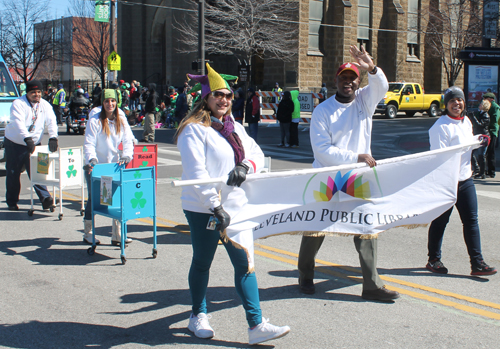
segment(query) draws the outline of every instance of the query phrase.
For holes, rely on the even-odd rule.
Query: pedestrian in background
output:
[[[292,120],[290,126],[290,147],[294,148],[299,147],[299,143],[298,124],[299,126],[301,116],[300,115],[300,103],[298,99],[299,93],[298,89],[290,92],[291,93],[291,97],[294,104],[294,107],[292,115]]]
[[[292,119],[292,115],[294,111],[294,103],[291,98],[291,94],[288,90],[283,93],[283,97],[279,104],[277,112],[277,119],[280,124],[281,142],[277,147],[290,147],[290,126]]]
[[[461,155],[461,164],[459,170],[457,196],[455,204],[463,226],[463,235],[470,259],[471,269],[471,275],[479,276],[497,274],[496,268],[488,266],[483,258],[481,250],[480,232],[478,222],[478,209],[476,192],[472,176],[471,161],[471,149]],[[444,104],[446,108],[443,114],[429,130],[430,150],[434,150],[472,142],[479,138],[473,136],[472,125],[468,118],[464,118],[465,112],[465,97],[462,89],[456,86],[452,86],[444,92]],[[444,232],[453,210],[453,206],[430,224],[428,235],[428,261],[426,268],[432,272],[442,274],[447,274],[448,270],[441,261],[441,248],[443,240]],[[484,145],[488,144],[489,136],[479,137]]]
[[[234,93],[234,98],[232,106],[232,113],[234,118],[237,123],[243,124],[245,98],[244,97],[243,92],[241,89],[237,89]]]
[[[490,135],[489,131],[489,127],[490,119],[488,112],[491,106],[491,104],[488,100],[484,99],[480,103],[477,117],[473,114],[471,114],[471,121],[473,121],[473,135]],[[474,149],[472,159],[476,174],[474,177],[476,179],[485,179],[485,170],[486,156],[487,146],[483,145],[475,150]]]
[[[495,148],[497,140],[499,128],[500,114],[500,109],[499,105],[495,101],[496,97],[494,93],[490,92],[483,95],[483,99],[488,100],[491,104],[490,108],[488,113],[490,117],[489,129],[490,135],[491,140],[487,148],[486,154],[487,160],[487,169],[486,176],[491,178],[495,178]]]
[[[247,93],[247,99],[245,113],[245,122],[248,124],[250,137],[254,139],[257,143],[259,120],[260,122],[260,104],[258,96],[256,94],[254,89],[250,87]]]
[[[326,83],[322,83],[322,88],[320,89],[320,93],[322,96],[323,97],[319,99],[319,103],[321,103],[325,101],[328,97],[328,95],[327,97],[328,91],[326,85]]]
[[[66,104],[66,93],[63,87],[63,84],[59,83],[57,87],[57,91],[52,102],[53,109],[56,116],[57,123],[58,125],[62,125],[62,119],[63,109],[65,108]]]
[[[188,280],[192,301],[192,313],[189,319],[188,329],[198,338],[211,338],[216,334],[210,325],[206,297],[210,269],[219,241],[226,249],[234,269],[234,279],[236,291],[243,303],[248,324],[249,344],[255,344],[282,337],[291,330],[288,326],[279,327],[270,324],[268,319],[263,318],[260,306],[259,292],[255,273],[249,259],[253,260],[253,253],[236,245],[224,235],[231,218],[222,206],[240,207],[246,202],[244,191],[240,187],[247,174],[257,172],[264,166],[264,154],[254,140],[247,135],[243,126],[235,122],[231,114],[231,105],[233,94],[226,79],[234,79],[238,77],[227,75],[221,76],[207,64],[207,75],[187,75],[192,79],[201,82],[193,89],[201,89],[201,102],[197,104],[192,113],[181,122],[174,138],[181,155],[183,171],[182,179],[189,180],[212,178],[230,175],[226,184],[207,184],[200,186],[185,186],[182,191],[182,206],[189,225],[193,254]],[[240,232],[247,235],[253,244],[252,230]]]
[[[158,95],[156,92],[156,84],[150,83],[148,86],[148,91],[149,93],[145,105],[144,130],[143,135],[143,139],[140,140],[140,142],[152,143],[155,139],[155,132],[156,116],[158,104]]]

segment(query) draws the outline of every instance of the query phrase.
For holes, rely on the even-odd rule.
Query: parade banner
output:
[[[237,210],[222,205],[231,217],[231,224],[226,231],[227,236],[236,243],[248,246],[249,241],[248,231],[252,231],[253,240],[279,234],[330,235],[356,235],[375,234],[399,226],[414,227],[428,224],[448,209],[455,203],[461,157],[464,152],[478,146],[478,142],[377,161],[377,166],[371,168],[363,163],[334,167],[249,175],[242,185],[248,200],[247,204]],[[181,181],[173,185],[195,184],[192,181]],[[211,179],[224,183],[227,178]]]

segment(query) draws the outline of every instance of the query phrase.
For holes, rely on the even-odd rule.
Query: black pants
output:
[[[61,107],[56,105],[52,105],[53,107],[54,112],[56,116],[57,122],[58,124],[62,124],[62,112]]]
[[[487,174],[493,176],[495,175],[495,146],[497,138],[498,137],[491,133],[490,138],[490,143],[488,147],[486,152],[487,166]]]
[[[6,170],[6,201],[9,207],[17,204],[19,200],[19,196],[21,188],[20,176],[24,165],[29,177],[30,175],[30,155],[27,146],[15,143],[6,138],[4,140],[5,148]],[[39,185],[34,185],[35,191],[41,202],[46,198],[51,196],[46,187]]]
[[[299,146],[299,142],[298,127],[299,123],[291,122],[290,125],[290,146]]]

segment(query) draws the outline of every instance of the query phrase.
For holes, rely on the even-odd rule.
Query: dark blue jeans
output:
[[[471,264],[476,265],[483,260],[481,249],[480,232],[478,224],[478,209],[476,192],[472,177],[466,180],[458,183],[458,187],[457,200],[455,204],[458,210],[463,226],[463,234],[470,259]],[[428,232],[428,251],[429,261],[441,257],[441,247],[445,228],[454,207],[451,208],[437,218],[432,222]]]
[[[21,179],[20,181],[23,165],[27,172],[28,176],[30,176],[30,154],[26,145],[22,145],[12,142],[8,138],[4,138],[6,166],[6,201],[9,206],[14,206],[19,202],[19,198],[21,187]],[[51,196],[46,187],[39,185],[34,185],[35,191],[41,202],[46,198]]]
[[[257,143],[258,132],[259,124],[258,122],[254,123],[250,123],[248,124],[249,130],[249,136]]]
[[[207,313],[206,297],[206,293],[208,285],[210,267],[214,257],[220,238],[220,232],[217,230],[210,230],[206,229],[211,214],[200,213],[184,210],[185,215],[190,226],[193,254],[188,281],[193,304],[192,309],[193,314]],[[229,256],[234,268],[234,280],[236,290],[242,301],[249,327],[253,327],[261,323],[262,319],[257,281],[254,272],[248,274],[248,260],[245,250],[235,247],[230,241],[223,244]]]

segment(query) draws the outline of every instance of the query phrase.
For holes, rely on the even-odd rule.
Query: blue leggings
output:
[[[218,230],[207,230],[206,228],[211,214],[193,212],[184,210],[191,232],[191,239],[193,250],[193,255],[192,262],[189,273],[189,284],[192,301],[192,312],[196,315],[200,313],[207,313],[206,294],[209,278],[209,272],[220,238],[220,234]],[[248,269],[248,262],[246,252],[233,246],[231,242],[223,243],[226,249],[234,268],[234,278],[236,290],[242,301],[249,327],[254,327],[262,322],[258,287],[255,273],[247,273]]]

